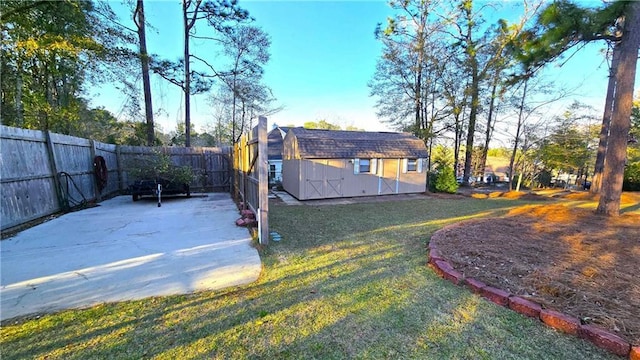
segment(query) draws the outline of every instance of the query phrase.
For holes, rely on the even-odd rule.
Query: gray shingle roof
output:
[[[283,141],[283,137],[282,132],[286,133],[290,128],[288,127],[276,127],[268,133],[268,160],[282,160]]]
[[[324,158],[425,158],[429,155],[423,141],[413,135],[406,133],[380,132],[348,131],[322,130],[298,128],[289,129],[298,140],[298,151],[301,158],[315,159]]]

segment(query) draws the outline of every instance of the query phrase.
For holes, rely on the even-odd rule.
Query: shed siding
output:
[[[344,160],[345,167],[344,176],[344,196],[348,197],[365,196],[378,195],[378,175],[371,173],[364,173],[354,174],[354,161]]]
[[[283,160],[282,165],[282,185],[285,191],[286,191],[293,196],[301,200],[301,195],[300,187],[303,182],[301,179],[301,160]]]
[[[423,166],[423,172],[416,172],[418,171],[402,173],[402,168],[399,176],[398,193],[417,193],[426,191],[426,168],[427,167]]]
[[[293,196],[301,200],[381,195],[390,194],[419,193],[426,191],[426,172],[412,172],[402,173],[402,159],[378,159],[377,173],[366,173],[354,174],[354,165],[352,159],[305,159],[301,160],[283,160],[283,188]]]
[[[426,191],[426,171],[405,171],[405,157],[418,158],[427,154],[422,141],[405,134],[361,133],[337,132],[325,131],[320,133],[303,129],[293,128],[286,135],[283,142],[283,188],[292,195],[300,200],[410,193],[417,193]],[[355,159],[344,155],[348,153],[363,158],[378,157],[375,167],[372,162],[371,173],[354,173]],[[305,137],[299,139],[296,132]],[[336,139],[331,138],[335,135]]]
[[[297,140],[295,136],[290,131],[285,137],[283,141],[283,148],[282,159],[285,160],[300,159],[300,156],[298,154],[298,149]]]

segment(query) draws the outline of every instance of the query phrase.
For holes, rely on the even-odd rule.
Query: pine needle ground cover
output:
[[[460,198],[454,199],[426,197],[418,200],[343,205],[289,206],[273,203],[270,210],[270,229],[283,235],[281,242],[272,242],[261,254],[264,266],[260,280],[250,285],[233,289],[102,305],[83,310],[75,310],[4,323],[1,330],[2,359],[117,359],[121,358],[196,359],[229,359],[252,358],[277,359],[499,359],[603,359],[615,357],[580,339],[558,333],[540,323],[493,304],[436,276],[426,265],[426,245],[432,233],[446,225],[464,220],[505,214],[511,207],[525,204],[517,200]]]

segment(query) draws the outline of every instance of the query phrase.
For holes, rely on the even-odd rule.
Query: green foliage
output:
[[[500,148],[492,148],[488,149],[487,155],[492,157],[496,157],[507,158],[510,156],[512,150],[502,147]]]
[[[341,126],[333,124],[326,121],[326,120],[323,119],[316,122],[314,121],[309,121],[304,123],[302,127],[309,129],[317,129],[336,130],[341,130]]]
[[[429,176],[429,187],[430,191],[435,192],[456,193],[458,186],[453,168],[454,162],[453,150],[451,148],[441,145],[437,145],[433,148],[431,157],[432,165],[436,170],[435,172],[431,172]]]
[[[640,162],[629,163],[625,168],[623,184],[623,191],[640,191]]]
[[[543,187],[549,187],[551,186],[552,174],[547,170],[541,170],[536,176],[538,184]]]
[[[615,1],[602,8],[593,8],[583,7],[566,0],[552,1],[539,15],[535,26],[521,35],[518,40],[519,48],[518,58],[526,69],[542,66],[561,56],[564,52],[580,43],[601,39],[612,39],[618,36],[615,24],[616,19],[624,13],[626,5],[624,1]]]
[[[540,160],[546,169],[570,172],[584,168],[590,161],[594,154],[595,148],[594,143],[596,136],[592,128],[581,127],[578,122],[582,117],[571,109],[565,112],[563,116],[558,119],[559,123],[550,135],[543,139],[537,153]]]
[[[635,99],[633,105],[631,117],[631,123],[630,134],[632,138],[639,142],[640,142],[640,99]]]
[[[170,155],[157,151],[152,154],[137,156],[126,162],[125,166],[125,170],[130,177],[137,180],[147,180],[164,179],[177,184],[189,184],[196,178],[192,168],[188,166],[177,166],[173,164]]]
[[[133,57],[122,44],[131,42],[131,37],[120,32],[107,18],[113,15],[107,4],[95,4],[89,1],[4,1],[0,2],[0,13],[2,17],[2,38],[0,42],[0,58],[2,97],[1,113],[3,124],[32,129],[48,130],[71,135],[82,135],[83,127],[81,113],[88,111],[83,95],[86,82],[103,80],[113,68],[117,68]]]
[[[347,125],[345,128],[346,131],[365,131],[365,129],[359,128],[353,125]]]
[[[453,168],[454,162],[454,158],[453,149],[450,148],[443,145],[436,145],[432,150],[431,162],[434,168],[440,169],[446,167]]]
[[[448,166],[438,168],[440,172],[436,173],[434,187],[435,192],[456,193],[458,186],[452,167]]]

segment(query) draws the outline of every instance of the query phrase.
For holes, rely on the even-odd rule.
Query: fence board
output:
[[[267,150],[267,119],[261,116],[258,120],[258,125],[248,134],[242,136],[239,142],[234,145],[233,151],[233,197],[242,202],[245,208],[249,208],[257,216],[259,227],[259,242],[263,245],[267,245],[269,236],[268,217],[268,173]]]
[[[126,170],[134,161],[134,159],[154,156],[158,153],[165,154],[169,156],[173,165],[178,166],[190,166],[197,176],[189,186],[196,191],[230,191],[230,183],[231,169],[229,155],[231,149],[223,148],[211,148],[207,147],[195,148],[171,147],[159,147],[153,148],[134,146],[122,146],[119,150],[122,169],[122,181],[125,189],[135,180],[128,175]]]

